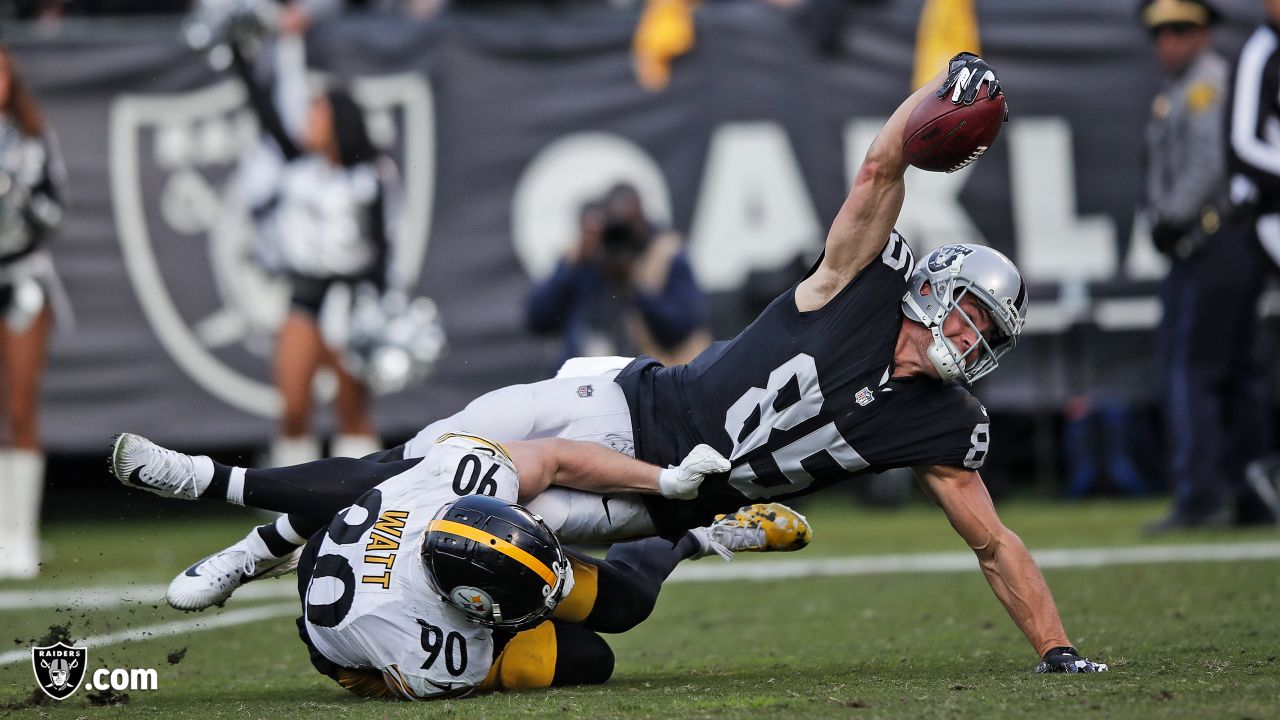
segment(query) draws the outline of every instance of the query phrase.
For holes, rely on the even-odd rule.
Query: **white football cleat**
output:
[[[200,611],[213,606],[222,606],[238,588],[253,580],[283,575],[296,569],[302,547],[281,558],[260,559],[251,549],[247,538],[192,565],[172,580],[166,592],[166,600],[172,608],[187,611]]]
[[[207,456],[191,456],[162,447],[142,436],[131,433],[120,433],[113,441],[110,459],[111,470],[118,480],[125,484],[141,488],[165,497],[194,500],[207,488],[213,476],[213,463]]]
[[[803,515],[780,503],[770,503],[745,506],[732,515],[721,515],[709,526],[691,530],[701,545],[700,550],[690,559],[698,559],[716,553],[729,562],[735,552],[790,552],[802,549],[810,542],[812,535],[811,526]]]

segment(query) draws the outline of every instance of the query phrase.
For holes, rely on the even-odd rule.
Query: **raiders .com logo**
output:
[[[87,647],[71,647],[62,641],[52,646],[32,648],[32,665],[37,682],[42,690],[51,697],[57,700],[62,700],[72,695],[80,686],[85,673],[87,662]]]
[[[88,647],[72,647],[62,640],[54,645],[42,647],[31,647],[32,667],[38,686],[54,700],[65,700],[80,688],[86,676],[88,661]],[[154,690],[158,688],[158,674],[156,670],[139,668],[123,669],[99,668],[89,675],[90,681],[84,684],[87,690],[108,691],[125,691]]]
[[[245,102],[244,88],[232,78],[204,88],[177,94],[131,94],[119,96],[111,105],[110,162],[113,210],[128,275],[151,327],[172,359],[204,390],[232,406],[263,417],[277,417],[281,401],[269,380],[272,337],[288,311],[286,283],[266,273],[253,257],[253,227],[244,198],[255,175],[244,171],[241,159],[261,142],[256,120]],[[365,110],[371,138],[393,159],[400,176],[400,196],[413,202],[392,202],[395,272],[405,287],[414,287],[425,255],[434,193],[435,144],[433,99],[429,83],[418,73],[355,79],[352,92]]]

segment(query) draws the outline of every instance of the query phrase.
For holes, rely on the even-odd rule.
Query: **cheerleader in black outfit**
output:
[[[291,285],[290,307],[277,340],[274,375],[283,403],[279,433],[272,446],[271,465],[305,462],[319,457],[319,442],[312,433],[313,381],[320,367],[329,366],[338,376],[337,406],[338,434],[331,447],[333,455],[362,456],[380,449],[371,415],[369,389],[343,366],[340,349],[326,342],[319,319],[340,297],[350,298],[352,288],[366,282],[381,292],[385,285],[388,250],[385,187],[394,180],[394,167],[374,149],[360,108],[345,89],[332,89],[311,99],[295,136],[291,135],[266,90],[257,84],[241,47],[233,44],[233,66],[244,83],[262,130],[278,150],[283,165],[270,197],[261,198],[252,211],[275,270],[287,275]],[[287,5],[277,49],[276,82],[296,87],[306,87],[301,32],[304,26]]]
[[[44,463],[38,418],[40,384],[55,307],[66,309],[65,296],[43,243],[62,218],[61,191],[64,175],[53,134],[23,83],[11,53],[0,46],[0,490],[6,500],[0,502],[0,577],[29,578],[37,576],[39,563],[39,518],[44,479]]]

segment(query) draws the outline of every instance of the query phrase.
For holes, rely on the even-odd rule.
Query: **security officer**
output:
[[[1150,32],[1166,81],[1154,101],[1146,135],[1145,203],[1156,248],[1170,258],[1171,266],[1162,291],[1163,314],[1158,341],[1169,469],[1175,489],[1175,505],[1170,515],[1147,528],[1154,532],[1256,519],[1243,506],[1255,504],[1244,486],[1245,464],[1261,456],[1266,436],[1266,411],[1258,387],[1262,375],[1253,365],[1257,301],[1264,275],[1245,224],[1228,215],[1223,118],[1230,69],[1228,63],[1211,48],[1212,27],[1221,16],[1206,0],[1146,0],[1139,5],[1140,19]]]

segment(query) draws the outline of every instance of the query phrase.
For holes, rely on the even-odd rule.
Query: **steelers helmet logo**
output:
[[[471,614],[488,618],[492,611],[493,603],[491,597],[483,590],[468,586],[458,586],[451,592],[451,599],[455,606]]]

